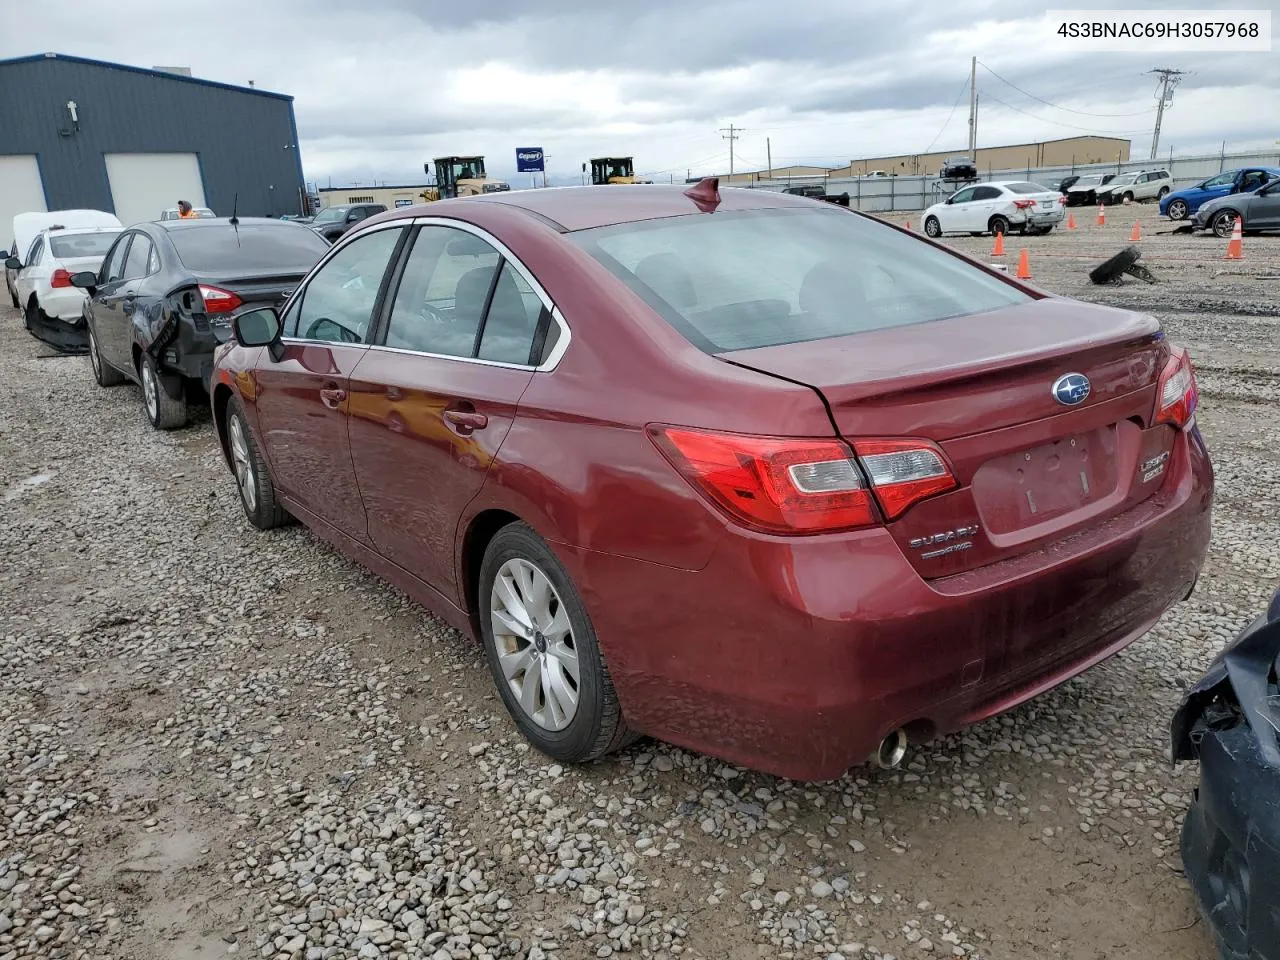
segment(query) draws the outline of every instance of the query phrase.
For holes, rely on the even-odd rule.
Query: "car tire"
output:
[[[582,601],[565,568],[536,533],[526,524],[515,522],[499,530],[484,552],[476,595],[483,644],[494,682],[506,707],[523,736],[541,752],[561,762],[580,763],[597,759],[621,748],[639,737],[626,723],[592,625]],[[511,625],[499,635],[495,623]]]
[[[33,332],[39,322],[41,310],[33,294],[23,313],[24,325],[28,332]]]
[[[91,368],[96,382],[101,388],[108,388],[124,384],[128,378],[110,366],[102,359],[93,330],[92,324],[86,321],[88,340],[88,350]]]
[[[8,290],[13,309],[22,309],[16,292],[11,288]]]
[[[234,396],[226,407],[226,433],[227,445],[244,513],[253,526],[264,531],[287,525],[292,518],[280,503],[265,460],[248,426],[242,405]]]
[[[1117,281],[1126,269],[1136,263],[1141,256],[1141,250],[1136,246],[1129,246],[1117,254],[1090,271],[1090,280],[1096,284],[1103,284]]]
[[[187,425],[188,419],[188,411],[185,392],[181,392],[178,397],[172,397],[163,386],[155,359],[145,350],[140,358],[139,381],[142,389],[144,408],[149,420],[156,429],[165,431],[179,429]]]
[[[1170,188],[1167,186],[1165,186],[1160,188],[1156,197],[1157,201],[1162,201],[1166,195],[1170,192]]]
[[[1184,200],[1178,199],[1174,199],[1169,205],[1166,212],[1169,218],[1176,221],[1185,220],[1189,213],[1189,209],[1187,204]]]
[[[1001,215],[995,215],[989,220],[988,227],[988,232],[993,235],[1000,234],[1008,235],[1010,228],[1010,224],[1007,218]]]
[[[931,238],[936,239],[942,237],[942,231],[939,220],[934,216],[930,216],[926,218],[924,225],[924,232]]]
[[[1126,191],[1121,198],[1121,203],[1130,203],[1134,202],[1134,196],[1132,192]]]
[[[1209,226],[1215,236],[1221,239],[1228,239],[1233,232],[1235,221],[1240,216],[1237,211],[1227,208],[1214,213]]]

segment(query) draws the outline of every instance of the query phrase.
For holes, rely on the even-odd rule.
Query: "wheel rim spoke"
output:
[[[527,674],[537,652],[532,645],[525,645],[514,651],[499,654],[499,661],[505,678],[509,681],[516,681],[521,679],[521,675]]]
[[[529,716],[537,722],[542,723],[538,715],[541,711],[539,703],[541,690],[542,661],[536,657],[531,659],[523,677],[519,684],[518,694],[521,706]]]
[[[495,605],[494,610],[495,614],[500,609],[504,610],[516,624],[523,628],[526,634],[532,631],[533,624],[523,599],[518,592],[512,574],[506,573],[504,568],[495,581],[494,588],[495,599],[500,602],[501,608]]]
[[[575,692],[574,701],[576,704],[576,689],[580,683],[579,661],[576,649],[562,642],[551,644],[548,648],[550,659],[572,682]]]

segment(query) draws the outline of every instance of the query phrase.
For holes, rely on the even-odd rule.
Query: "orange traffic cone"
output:
[[[911,231],[912,229],[910,220],[904,220],[904,227],[907,231]]]
[[[1240,217],[1236,217],[1232,233],[1227,248],[1226,254],[1224,259],[1235,260],[1243,260],[1242,237],[1242,222]]]
[[[1002,232],[996,232],[994,245],[992,255],[997,257],[1004,256],[1004,236]]]
[[[1135,219],[1131,233],[1129,238],[1130,242],[1136,242],[1142,240],[1141,236],[1140,221],[1136,220]]]
[[[1073,231],[1077,229],[1077,226],[1072,213],[1068,213],[1066,229],[1070,231]]]
[[[1105,209],[1103,204],[1099,202],[1096,223],[1097,226],[1105,226]]]
[[[1026,248],[1021,248],[1020,253],[1019,260],[1016,273],[1016,277],[1020,279],[1031,279],[1032,277],[1029,265],[1028,252]]]

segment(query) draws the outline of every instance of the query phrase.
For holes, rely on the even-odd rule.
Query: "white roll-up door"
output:
[[[176,207],[179,200],[189,200],[195,208],[205,206],[205,196],[197,155],[192,153],[119,153],[105,155],[108,177],[116,216],[126,225],[160,219],[163,210]]]
[[[13,243],[12,221],[14,216],[22,213],[47,211],[46,202],[37,157],[33,155],[0,155],[0,244],[7,257]],[[19,251],[19,255],[25,255],[26,251]]]

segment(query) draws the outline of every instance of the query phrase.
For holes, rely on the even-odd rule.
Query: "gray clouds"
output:
[[[582,161],[594,155],[634,155],[640,171],[715,172],[727,167],[727,146],[717,131],[731,120],[747,130],[736,146],[742,163],[763,162],[769,137],[775,164],[924,151],[936,137],[935,149],[952,150],[965,142],[967,110],[962,91],[972,53],[1020,88],[1070,110],[1047,107],[980,69],[980,143],[991,144],[1069,136],[1087,131],[1132,136],[1137,156],[1149,140],[1155,104],[1149,68],[1166,65],[1191,70],[1166,117],[1162,142],[1193,150],[1227,139],[1235,146],[1270,144],[1277,134],[1262,119],[1280,81],[1280,59],[1273,54],[1086,54],[1035,33],[1034,14],[1009,0],[889,6],[818,0],[802,7],[761,0],[698,6],[667,0],[629,7],[576,0],[460,4],[453,0],[368,0],[359,7],[327,0],[226,0],[175,5],[156,0],[117,0],[110,15],[83,0],[31,8],[0,39],[0,57],[50,50],[137,64],[186,63],[197,76],[293,94],[307,175],[315,179],[419,181],[423,162],[443,153],[485,153],[492,173],[513,179],[515,146],[543,146],[553,175],[575,176]],[[1161,0],[1160,8],[1204,6],[1184,0]]]

